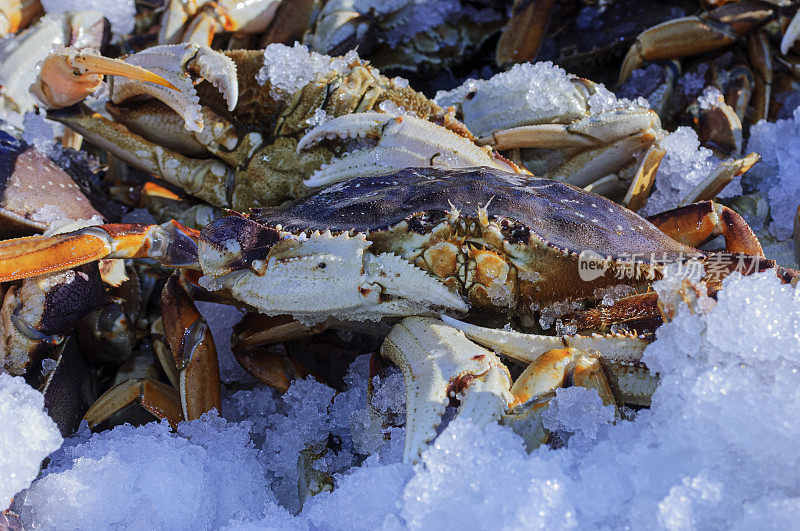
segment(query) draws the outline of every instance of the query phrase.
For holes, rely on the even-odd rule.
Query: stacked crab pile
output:
[[[370,526],[434,526],[459,514],[488,528],[502,512],[506,525],[639,524],[656,517],[666,527],[697,521],[717,523],[773,510],[736,485],[748,474],[761,474],[760,487],[794,493],[796,480],[760,472],[773,453],[726,432],[772,431],[789,399],[767,391],[745,396],[745,365],[763,385],[790,390],[800,355],[795,238],[800,237],[800,188],[788,177],[800,147],[773,139],[795,132],[797,118],[748,126],[793,100],[791,52],[800,22],[791,3],[741,2],[668,21],[623,37],[631,46],[620,66],[623,98],[550,62],[525,62],[541,51],[574,66],[593,54],[559,48],[561,30],[620,14],[615,8],[517,1],[506,10],[480,1],[273,1],[171,3],[138,7],[136,23],[99,1],[99,11],[77,12],[45,3],[46,17],[0,45],[0,60],[12,65],[23,54],[41,53],[38,67],[2,89],[9,124],[3,125],[3,236],[0,251],[2,369],[43,392],[45,409],[68,441],[12,508],[32,525],[91,527],[135,524],[175,527],[239,525],[345,527],[353,523],[353,499],[363,500]],[[41,458],[58,444],[51,425],[14,460],[26,464],[13,488],[22,489]],[[0,381],[39,420],[41,407],[18,378]],[[112,505],[92,502],[119,475],[135,476]],[[37,18],[37,1],[3,10],[8,21]],[[468,491],[501,493],[487,512],[475,505]],[[744,43],[750,68],[717,57]],[[452,77],[480,66],[501,72],[457,83]],[[699,452],[696,427],[712,425],[710,448]],[[707,461],[730,471],[731,453],[741,456],[739,470],[715,476]],[[495,485],[488,467],[509,471],[508,485]],[[552,28],[531,5],[564,16]],[[92,495],[69,503],[73,481]],[[747,339],[731,339],[731,321],[750,331]],[[643,451],[628,460],[616,455],[624,444]],[[627,467],[652,471],[653,478],[638,482]],[[9,510],[2,515],[13,526],[19,518]],[[754,414],[768,399],[770,414]],[[663,465],[686,456],[678,468]]]

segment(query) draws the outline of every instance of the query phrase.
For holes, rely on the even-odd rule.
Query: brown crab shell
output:
[[[252,218],[261,225],[243,219],[223,231],[204,230],[204,239],[224,241],[238,232],[243,256],[264,259],[270,245],[263,245],[279,238],[281,232],[324,231],[362,233],[372,242],[371,253],[394,252],[442,279],[446,284],[467,296],[474,307],[535,308],[557,301],[590,297],[595,290],[619,284],[639,285],[658,277],[664,264],[703,257],[701,252],[672,240],[645,219],[607,199],[557,181],[482,168],[455,169],[409,168],[388,174],[354,179],[336,184],[316,194],[279,207],[254,209]],[[603,271],[594,279],[580,273],[587,259]]]
[[[99,214],[69,175],[49,159],[24,142],[15,138],[4,131],[0,131],[0,221],[0,234],[4,237],[34,234],[47,229],[52,219],[56,218],[73,219],[88,219]]]

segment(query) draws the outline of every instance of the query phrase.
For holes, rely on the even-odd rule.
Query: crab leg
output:
[[[780,50],[782,55],[787,55],[800,34],[800,11],[795,13],[785,31],[780,44]]]
[[[753,94],[753,114],[751,122],[756,123],[761,120],[767,119],[771,100],[773,77],[773,52],[767,36],[763,30],[748,36],[747,43],[748,56],[755,72],[755,88]]]
[[[540,124],[520,126],[508,129],[495,131],[489,135],[481,137],[477,142],[481,145],[490,145],[495,149],[502,150],[514,148],[534,148],[553,149],[598,147],[646,131],[658,131],[661,126],[658,114],[648,109],[623,111],[612,111],[596,114],[590,117],[580,119],[568,124]]]
[[[184,419],[193,421],[212,409],[220,410],[220,384],[219,367],[215,345],[209,327],[195,306],[188,293],[177,275],[172,275],[163,289],[161,301],[165,337],[172,353],[172,360],[166,360],[177,367],[178,388]]]
[[[614,405],[616,417],[621,415],[610,384],[604,373],[603,367],[597,355],[593,355],[586,351],[572,348],[564,348],[547,351],[525,369],[511,389],[515,402],[521,404],[503,417],[503,423],[509,425],[522,436],[526,443],[526,447],[531,450],[547,442],[550,436],[542,423],[542,414],[546,409],[556,389],[567,386],[570,381],[577,386],[596,390],[605,405]]]
[[[693,188],[681,202],[680,206],[684,206],[701,201],[710,199],[715,197],[737,176],[744,174],[761,158],[757,153],[752,153],[740,159],[733,160],[720,163],[710,174]]]
[[[105,258],[134,258],[147,257],[155,259],[163,264],[176,267],[197,265],[196,233],[175,222],[162,225],[112,224],[84,228],[73,232],[52,236],[36,236],[20,238],[0,242],[0,283],[63,270]]]
[[[666,150],[654,143],[646,152],[642,161],[639,165],[624,198],[621,203],[630,210],[637,211],[644,205],[652,187],[659,166],[666,154]]]
[[[560,336],[549,336],[523,333],[482,327],[466,323],[442,314],[441,319],[448,325],[461,331],[470,339],[484,346],[523,363],[532,363],[541,355],[550,350],[562,348],[574,348],[582,350],[598,350],[604,353],[604,358],[611,363],[629,364],[639,362],[642,354],[650,341],[636,335],[620,333],[610,334],[593,334],[589,336],[574,335]]]
[[[210,46],[215,34],[225,32],[241,32],[251,34],[262,33],[270,26],[279,10],[282,0],[262,0],[258,1],[224,0],[215,2],[208,0],[187,3],[181,0],[170,0],[162,18],[158,40],[159,44],[174,44],[181,41]],[[183,26],[189,21],[188,28],[183,32]]]
[[[728,46],[740,37],[768,21],[773,15],[773,9],[761,8],[745,2],[720,7],[700,16],[693,16],[674,19],[654,26],[641,33],[626,55],[620,72],[619,83],[623,83],[629,79],[633,71],[642,66],[647,60],[668,59],[696,55]]]
[[[163,383],[149,379],[138,378],[127,380],[113,387],[104,393],[86,412],[83,418],[88,422],[90,428],[93,428],[125,407],[137,403],[159,419],[166,419],[174,429],[183,419],[179,394],[175,389]]]
[[[222,162],[211,159],[194,159],[174,152],[129,131],[124,127],[92,111],[82,104],[77,109],[49,115],[51,118],[64,124],[85,137],[92,143],[134,166],[157,175],[169,182],[182,188],[191,194],[215,206],[224,207],[229,205],[229,187],[233,184],[234,170]]]
[[[495,56],[496,64],[501,65],[529,61],[536,57],[549,24],[555,0],[516,0],[512,8],[511,17],[503,29],[501,36],[498,42]]]
[[[646,218],[658,228],[672,238],[680,242],[693,247],[699,247],[714,237],[722,235],[726,244],[726,250],[732,253],[741,253],[763,258],[764,254],[758,239],[752,230],[740,215],[728,207],[709,201],[703,201],[655,215]]]
[[[655,141],[656,137],[651,131],[646,131],[623,138],[607,146],[587,150],[582,152],[563,164],[554,172],[547,176],[575,186],[584,187],[597,180],[598,176],[603,176],[613,173],[618,170],[622,162],[630,160],[635,154],[649,147]]]
[[[696,102],[691,105],[688,110],[692,117],[696,131],[702,145],[709,147],[717,153],[721,153],[720,158],[726,158],[732,154],[736,155],[740,154],[742,145],[742,124],[740,119],[733,108],[726,103],[720,95],[717,101],[710,105],[701,105]],[[723,184],[720,189],[729,183],[736,174],[732,172],[729,180],[722,180]],[[724,168],[723,164],[716,169]],[[720,190],[715,190],[715,195]]]
[[[43,8],[40,0],[4,0],[0,2],[0,37],[13,33],[26,26],[35,18],[42,14]]]
[[[658,384],[658,377],[645,369],[640,361],[642,355],[650,340],[636,335],[623,333],[561,336],[546,336],[482,327],[470,324],[442,315],[442,320],[447,324],[463,332],[466,337],[487,348],[523,363],[534,363],[542,354],[555,349],[570,348],[585,351],[597,350],[602,353],[602,363],[608,377],[613,381],[615,391],[622,404],[648,405],[651,396]]]

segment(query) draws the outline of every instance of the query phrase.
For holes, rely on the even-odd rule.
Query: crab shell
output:
[[[32,233],[46,230],[53,221],[60,219],[78,220],[91,218],[99,215],[70,176],[50,160],[25,142],[16,138],[4,131],[0,131],[0,233],[5,237]]]
[[[254,220],[224,217],[202,230],[199,262],[206,275],[219,276],[226,287],[236,286],[236,298],[267,313],[278,313],[281,302],[275,290],[282,284],[307,294],[307,308],[291,303],[283,313],[307,316],[318,311],[352,320],[354,307],[341,302],[351,295],[337,289],[370,271],[369,257],[383,257],[379,267],[393,268],[387,257],[402,260],[407,269],[395,269],[381,278],[374,274],[368,285],[380,289],[383,301],[398,294],[411,302],[400,315],[433,313],[436,309],[426,294],[437,286],[422,287],[418,272],[466,298],[470,306],[525,313],[556,301],[589,297],[599,288],[623,283],[639,285],[659,276],[662,264],[701,257],[697,250],[674,241],[638,215],[606,199],[554,180],[516,175],[489,168],[453,169],[409,168],[379,177],[356,178],[333,186],[313,196],[280,207],[254,210]],[[579,268],[581,257],[590,256],[606,274],[582,281]],[[337,267],[314,268],[335,254]],[[463,305],[439,303],[440,308],[464,311]],[[291,269],[296,266],[299,285],[292,286]],[[615,275],[616,271],[636,271],[636,275]],[[365,311],[358,318],[380,318]],[[280,268],[285,268],[284,278],[278,278]]]

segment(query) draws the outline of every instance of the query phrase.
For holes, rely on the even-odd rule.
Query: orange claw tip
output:
[[[180,200],[180,196],[171,191],[164,187],[152,182],[146,182],[142,188],[142,195],[150,197],[157,197],[174,200]]]
[[[126,62],[118,59],[107,58],[100,55],[92,54],[79,54],[74,57],[73,61],[81,65],[87,74],[98,74],[117,75],[140,81],[153,83],[174,90],[179,91],[179,89],[170,82],[161,76],[141,67]]]

